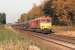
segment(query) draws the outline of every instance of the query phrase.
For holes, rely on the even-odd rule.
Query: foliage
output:
[[[28,39],[25,39],[24,36],[23,37],[20,33],[16,33],[10,30],[5,29],[1,29],[0,32],[0,50],[27,50],[27,48],[29,44]]]
[[[6,24],[6,14],[4,13],[0,13],[0,24]]]
[[[70,23],[74,21],[75,19],[74,15],[75,13],[74,14],[75,10],[75,5],[74,7],[75,3],[75,0],[54,0],[52,1],[52,5],[54,8],[54,12],[55,10],[54,14],[60,16],[64,15],[68,17],[66,18],[69,25],[69,20],[70,22]]]
[[[73,24],[75,23],[74,20],[75,22],[75,0],[50,0],[46,2],[43,9],[44,15],[48,15],[54,17],[52,18],[57,17],[54,15],[57,15],[59,17],[63,15],[65,15],[66,17],[67,18],[63,20],[67,21],[67,25]],[[64,17],[65,16],[63,16],[63,17]],[[70,23],[71,24],[69,24],[69,23]]]
[[[52,0],[50,0],[44,4],[44,6],[43,11],[45,16],[52,16],[53,14],[53,10],[51,6],[52,4]]]

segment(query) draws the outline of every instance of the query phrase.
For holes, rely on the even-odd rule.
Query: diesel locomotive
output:
[[[27,29],[28,29],[39,32],[48,33],[52,33],[52,18],[49,16],[41,16],[43,17],[39,17],[31,20],[27,22],[27,27],[26,25]]]

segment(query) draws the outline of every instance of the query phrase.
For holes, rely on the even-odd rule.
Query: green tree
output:
[[[52,3],[52,4],[54,8],[54,12],[55,10],[54,14],[56,14],[60,17],[62,15],[68,16],[67,17],[65,21],[67,21],[67,25],[72,25],[75,19],[75,14],[74,16],[75,12],[74,14],[75,10],[75,0],[53,0]]]
[[[1,16],[2,16],[1,20],[2,18],[2,24],[6,24],[6,14],[4,13],[3,12]]]
[[[4,13],[0,13],[0,24],[6,24],[6,14]]]
[[[52,0],[47,1],[44,5],[43,10],[44,15],[47,16],[53,16],[53,8],[51,7],[52,5]]]

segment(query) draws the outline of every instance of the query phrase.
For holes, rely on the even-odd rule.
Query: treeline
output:
[[[0,24],[6,24],[6,14],[4,13],[0,13]]]
[[[24,22],[35,18],[39,17],[43,15],[52,17],[52,23],[56,25],[60,24],[61,25],[74,25],[75,23],[75,0],[48,0],[48,1],[44,3],[44,5],[41,4],[41,5],[37,7],[35,3],[35,7],[34,5],[33,7],[26,15],[25,13],[21,15],[21,17],[19,21],[22,22]]]
[[[60,25],[64,24],[69,25],[74,25],[75,23],[75,0],[48,0],[48,2],[46,2],[43,9],[44,15],[52,16],[53,22],[53,24],[62,24]]]

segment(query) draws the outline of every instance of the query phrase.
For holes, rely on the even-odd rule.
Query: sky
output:
[[[40,5],[41,4],[40,0],[0,0],[0,12],[2,13],[6,13],[7,17],[6,15],[6,22],[9,23],[13,23],[17,21],[17,19],[19,19],[21,14],[24,13],[30,12],[29,11],[32,7],[35,2],[37,4],[35,5]]]

